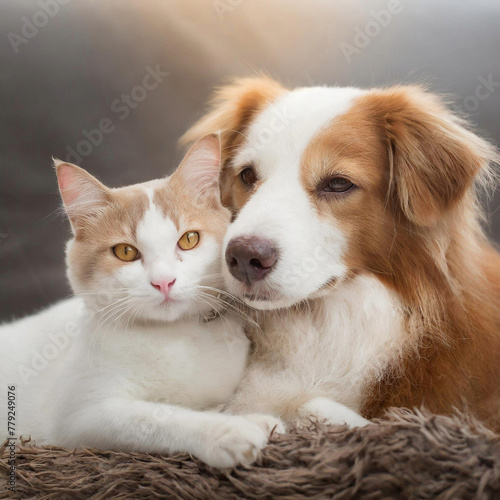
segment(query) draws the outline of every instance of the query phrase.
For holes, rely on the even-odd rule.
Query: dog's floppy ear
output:
[[[261,76],[257,77],[234,78],[229,84],[219,87],[215,92],[210,102],[209,112],[196,122],[191,128],[186,131],[179,141],[180,145],[186,145],[193,142],[203,136],[217,132],[222,132],[223,150],[231,145],[245,129],[256,114],[285,91],[281,84],[268,77]]]
[[[243,141],[245,137],[245,131],[253,118],[268,104],[287,90],[280,83],[268,77],[259,76],[257,77],[235,78],[232,82],[219,88],[215,93],[210,102],[210,108],[207,114],[200,119],[180,138],[179,144],[183,146],[191,143],[208,134],[220,132],[222,168],[220,182],[222,204],[235,211],[232,188],[227,168],[227,160],[231,158],[234,151]]]
[[[407,219],[417,225],[431,227],[437,222],[442,214],[460,200],[471,187],[480,172],[488,170],[490,162],[498,162],[498,154],[492,146],[467,129],[463,121],[448,110],[437,96],[429,93],[419,87],[409,87],[401,86],[372,94],[374,99],[368,104],[375,107],[370,111],[376,114],[379,127],[386,140],[389,153],[390,183],[389,196],[398,203]]]

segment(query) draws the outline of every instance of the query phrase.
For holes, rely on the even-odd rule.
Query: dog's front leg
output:
[[[239,415],[251,413],[267,414],[281,419],[287,424],[305,424],[312,419],[335,425],[341,425],[346,424],[351,427],[357,427],[366,425],[370,422],[348,407],[329,398],[326,393],[303,385],[300,379],[291,377],[286,373],[278,370],[272,371],[258,363],[252,363],[247,370],[238,390],[233,398],[224,408],[223,412]]]
[[[346,424],[350,427],[361,427],[371,423],[357,413],[346,406],[330,399],[326,397],[314,397],[308,401],[298,409],[298,414],[299,420],[310,419],[316,419],[325,423],[335,425],[341,425]]]

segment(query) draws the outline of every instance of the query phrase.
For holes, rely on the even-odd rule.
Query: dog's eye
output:
[[[336,177],[331,179],[323,186],[322,191],[328,192],[339,193],[345,192],[354,187],[353,183],[347,179],[342,177]]]
[[[247,186],[251,186],[257,182],[257,176],[254,169],[251,167],[245,167],[240,173],[240,178],[242,183]]]

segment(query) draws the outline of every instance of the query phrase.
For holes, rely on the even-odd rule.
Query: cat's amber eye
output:
[[[178,246],[183,250],[190,250],[194,248],[198,243],[200,238],[198,232],[193,231],[189,231],[185,233],[184,233],[178,242]]]
[[[115,256],[120,260],[129,262],[137,259],[139,255],[138,249],[131,245],[127,244],[119,244],[115,246],[112,249]]]

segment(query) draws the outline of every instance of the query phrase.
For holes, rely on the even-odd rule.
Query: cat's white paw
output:
[[[285,426],[282,420],[271,415],[267,414],[261,414],[257,413],[255,414],[251,414],[245,415],[245,417],[260,426],[268,435],[277,434],[285,434],[286,430]]]
[[[249,465],[254,462],[257,458],[261,449],[266,446],[268,438],[268,433],[259,425],[244,417],[228,415],[226,419],[212,426],[209,439],[204,448],[197,456],[206,463],[211,466],[219,468],[223,468],[232,467],[240,464]]]
[[[342,425],[346,424],[350,427],[362,427],[370,424],[370,422],[357,413],[346,406],[324,397],[316,397],[307,402],[301,409],[300,413],[302,417],[311,417],[331,425]]]

